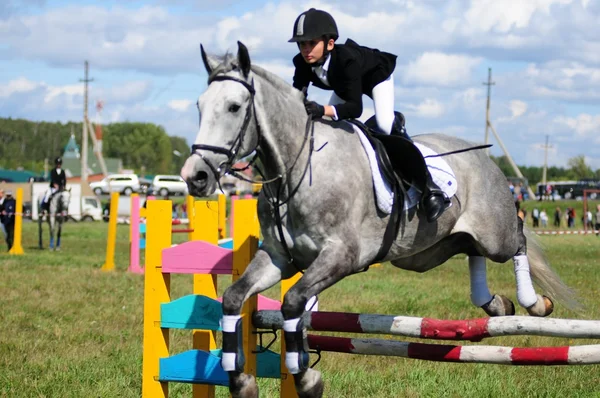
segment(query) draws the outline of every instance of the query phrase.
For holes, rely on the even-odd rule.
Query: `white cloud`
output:
[[[575,132],[578,136],[583,137],[596,138],[600,137],[600,115],[581,114],[576,117],[570,117],[560,116],[555,118],[553,122],[566,126]]]
[[[189,110],[191,105],[193,104],[193,101],[184,99],[181,99],[177,100],[171,100],[167,103],[168,107],[176,111],[181,112],[185,112]]]
[[[522,101],[518,100],[511,100],[508,104],[508,108],[510,112],[510,116],[497,118],[498,123],[503,122],[512,121],[524,115],[528,108],[528,104]]]
[[[10,81],[4,86],[0,85],[0,97],[8,97],[16,93],[24,93],[33,91],[38,85],[38,84],[23,77]]]
[[[437,118],[443,115],[445,110],[444,105],[435,99],[427,98],[422,102],[417,105],[406,105],[407,113],[421,117],[428,118]]]
[[[446,54],[438,52],[426,52],[410,63],[406,68],[403,75],[403,80],[405,84],[420,84],[442,86],[453,86],[468,83],[470,80],[472,69],[480,63],[483,59],[462,55]]]

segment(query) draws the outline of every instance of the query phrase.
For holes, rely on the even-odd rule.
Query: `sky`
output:
[[[39,121],[77,121],[82,120],[84,60],[90,64],[89,108],[91,120],[106,123],[121,121],[152,122],[163,126],[169,135],[184,136],[191,144],[198,130],[197,98],[206,88],[207,75],[201,60],[199,44],[214,55],[237,51],[238,39],[248,47],[252,61],[292,82],[295,45],[288,43],[296,16],[310,7],[326,10],[336,18],[342,44],[348,37],[363,45],[398,55],[395,77],[395,108],[406,115],[408,134],[443,133],[480,143],[484,141],[488,68],[492,68],[491,121],[517,165],[540,166],[544,163],[544,142],[549,135],[548,164],[566,167],[569,158],[582,155],[594,170],[600,167],[600,0],[330,0],[326,1],[204,0],[118,0],[0,0],[0,117],[23,118]],[[311,87],[309,97],[326,104],[330,93]],[[362,121],[373,114],[372,100],[365,96]],[[492,155],[504,154],[492,136]],[[95,108],[98,100],[104,104],[100,115]]]

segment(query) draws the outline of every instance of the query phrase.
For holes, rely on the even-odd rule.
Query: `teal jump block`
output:
[[[186,329],[194,329],[219,331],[221,330],[219,322],[222,317],[222,308],[221,303],[216,300],[200,295],[187,295],[169,303],[165,303],[161,304],[161,328]]]
[[[221,350],[213,350],[209,353],[205,351],[197,350],[191,350],[166,358],[159,359],[159,380],[162,382],[174,382],[228,386],[228,376],[221,366]],[[280,355],[267,349],[267,351],[257,354],[257,377],[268,378],[280,378]]]

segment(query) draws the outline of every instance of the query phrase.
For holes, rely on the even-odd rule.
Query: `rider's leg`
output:
[[[385,134],[396,134],[393,130],[395,117],[394,108],[394,86],[393,75],[390,75],[387,79],[377,85],[373,88],[372,93],[376,121],[380,131]]]

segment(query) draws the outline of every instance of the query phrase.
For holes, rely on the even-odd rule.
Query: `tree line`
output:
[[[131,169],[140,174],[178,174],[189,152],[189,146],[183,137],[169,136],[163,127],[151,123],[123,122],[103,125],[103,153],[105,157],[121,158],[124,168]],[[82,123],[70,122],[66,123],[56,122],[36,122],[22,119],[0,118],[0,168],[9,169],[23,169],[43,174],[45,158],[52,165],[53,158],[61,156],[73,132],[81,151]]]
[[[113,157],[122,159],[124,169],[131,169],[140,174],[178,174],[189,152],[189,146],[184,137],[169,136],[163,127],[151,123],[121,122],[103,125],[103,151],[105,157]],[[73,131],[77,142],[81,146],[82,123],[36,122],[22,119],[0,118],[0,168],[11,169],[21,168],[40,173],[44,171],[44,158],[49,161],[62,154]],[[576,180],[584,178],[600,178],[600,169],[593,171],[585,162],[584,155],[569,159],[567,168],[551,166],[547,169],[547,181]],[[541,182],[543,168],[536,166],[518,166],[531,185]],[[514,172],[505,156],[497,157],[491,156],[506,176],[514,176]]]

